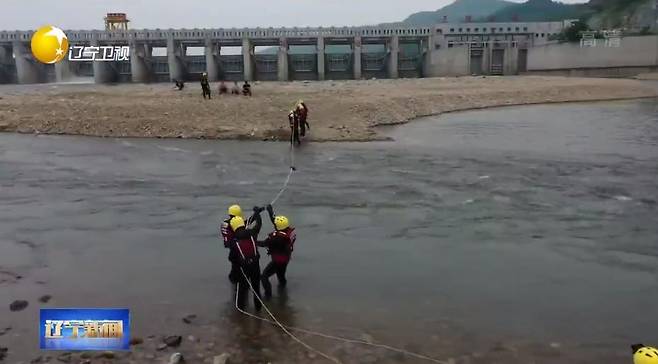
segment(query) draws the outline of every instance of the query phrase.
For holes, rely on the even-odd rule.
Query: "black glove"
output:
[[[253,209],[254,213],[259,214],[265,209],[262,207],[254,206]]]
[[[274,214],[272,205],[270,204],[267,205],[267,210],[270,215],[273,215]]]

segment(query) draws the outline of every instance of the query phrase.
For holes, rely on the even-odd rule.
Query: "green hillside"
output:
[[[524,3],[511,5],[492,14],[496,21],[558,21],[568,19],[579,19],[592,13],[592,10],[584,4],[565,4],[548,0],[530,0]]]
[[[413,14],[408,17],[403,21],[405,24],[424,25],[433,24],[442,22],[446,15],[448,22],[457,22],[464,21],[466,16],[471,16],[473,20],[480,18],[486,17],[491,14],[503,9],[513,4],[512,2],[501,0],[458,0],[436,11],[426,11]]]

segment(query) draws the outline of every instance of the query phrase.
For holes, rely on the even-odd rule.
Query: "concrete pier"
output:
[[[113,83],[118,81],[118,73],[116,69],[116,65],[112,62],[94,61],[92,63],[94,75],[94,81],[99,84],[106,83]],[[96,41],[92,41],[91,45],[96,47],[100,46],[100,42]]]
[[[74,74],[71,68],[71,64],[67,57],[61,61],[55,64],[55,72],[56,82],[64,82],[70,80],[74,75]]]
[[[150,64],[151,52],[151,48],[148,44],[135,42],[130,45],[131,49],[130,57],[131,69],[132,82],[141,83],[146,83],[151,82],[153,78]]]
[[[504,53],[503,72],[504,75],[514,75],[518,74],[518,62],[519,48],[514,47],[504,49]]]
[[[318,80],[325,80],[325,70],[326,72],[325,63],[325,45],[323,37],[317,37],[317,62]]]
[[[14,76],[15,72],[15,65],[12,52],[12,47],[8,46],[4,46],[0,45],[0,84],[7,83],[12,83],[16,81]]]
[[[205,44],[206,72],[208,73],[208,78],[210,82],[219,81],[220,67],[219,57],[220,55],[220,46],[214,42],[210,39],[206,39]]]
[[[45,73],[42,64],[35,60],[32,55],[28,45],[16,41],[13,45],[13,51],[15,58],[15,63],[17,78],[17,82],[20,84],[25,84],[45,82]]]
[[[388,46],[388,59],[387,63],[388,69],[388,77],[392,79],[398,78],[398,70],[399,48],[399,36],[393,36],[389,39]]]
[[[360,36],[356,36],[354,40],[352,48],[353,50],[353,76],[356,81],[362,78],[361,51],[361,44],[362,40]]]
[[[278,53],[277,66],[278,72],[277,76],[279,81],[289,81],[289,74],[288,51],[288,46],[286,38],[281,38]]]
[[[421,48],[421,56],[423,60],[422,63],[421,73],[421,77],[430,77],[431,71],[430,65],[432,64],[432,56],[435,45],[434,44],[434,40],[433,36],[430,36],[423,40],[422,39]]]
[[[101,84],[104,83],[113,83],[118,81],[117,72],[113,64],[109,62],[93,62],[94,79],[95,83]]]
[[[242,42],[243,68],[244,72],[244,80],[249,81],[254,81],[254,52],[253,45],[250,39],[245,38]]]
[[[169,71],[170,81],[177,80],[184,80],[186,77],[186,73],[185,66],[183,60],[185,55],[185,51],[183,45],[172,37],[167,38],[167,52]]]

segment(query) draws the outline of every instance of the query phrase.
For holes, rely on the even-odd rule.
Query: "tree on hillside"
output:
[[[572,25],[565,29],[560,33],[558,34],[557,39],[564,42],[579,42],[582,37],[581,33],[587,31],[591,30],[587,23],[581,20],[572,23]]]

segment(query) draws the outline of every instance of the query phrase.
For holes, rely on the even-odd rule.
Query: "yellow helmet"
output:
[[[237,216],[242,217],[242,210],[240,206],[236,204],[232,205],[228,208],[228,214],[231,216]]]
[[[274,224],[277,230],[283,230],[289,227],[289,221],[287,217],[280,215],[278,216],[276,216],[274,220]]]
[[[642,346],[638,349],[635,348],[641,345],[634,345],[634,354],[633,357],[634,364],[658,364],[658,349],[651,347],[646,346]]]
[[[230,221],[230,225],[232,230],[235,231],[239,228],[245,226],[245,223],[242,217],[238,216],[234,216]]]

